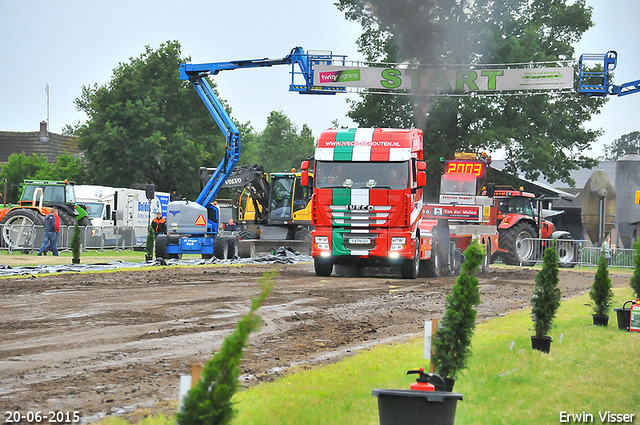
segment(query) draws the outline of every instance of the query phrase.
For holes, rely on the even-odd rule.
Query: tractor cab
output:
[[[38,205],[57,204],[75,204],[76,200],[73,185],[67,181],[39,181],[25,180],[22,193],[19,203],[21,207],[29,206],[33,207]]]

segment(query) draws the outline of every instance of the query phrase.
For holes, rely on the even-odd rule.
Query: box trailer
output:
[[[87,240],[85,244],[86,248],[109,247],[142,247],[146,241],[148,227],[158,211],[162,212],[163,217],[167,218],[167,208],[170,198],[170,193],[156,192],[153,200],[148,201],[144,190],[90,185],[76,185],[76,202],[85,206],[91,220],[92,229],[91,240]]]

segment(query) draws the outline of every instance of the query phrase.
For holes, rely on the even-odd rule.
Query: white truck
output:
[[[91,221],[92,229],[85,244],[86,248],[141,247],[146,242],[148,227],[158,211],[162,212],[162,216],[166,219],[170,193],[156,192],[153,200],[147,201],[145,190],[89,185],[76,185],[75,190],[77,203],[85,206]]]

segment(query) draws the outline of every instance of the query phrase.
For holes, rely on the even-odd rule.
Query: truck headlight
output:
[[[315,238],[314,239],[316,244],[320,244],[324,243],[328,244],[329,240],[328,236],[315,236]]]
[[[403,250],[406,246],[406,237],[393,237],[392,236],[391,241],[390,251],[398,251]]]

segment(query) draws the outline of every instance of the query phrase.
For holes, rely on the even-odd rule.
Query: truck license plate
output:
[[[351,244],[369,244],[371,243],[371,239],[369,238],[351,238],[347,241]]]

